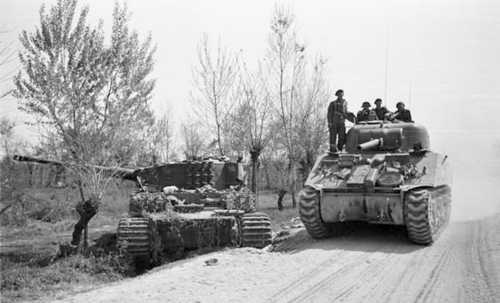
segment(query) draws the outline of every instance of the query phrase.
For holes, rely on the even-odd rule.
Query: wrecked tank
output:
[[[91,166],[114,177],[136,182],[138,190],[132,194],[129,200],[129,210],[127,216],[120,219],[117,228],[117,241],[119,250],[131,259],[144,265],[159,264],[164,260],[181,257],[188,251],[202,248],[232,246],[242,246],[260,248],[270,245],[272,237],[271,221],[268,215],[256,211],[255,196],[245,185],[245,170],[243,164],[222,159],[208,158],[201,161],[185,161],[152,166],[144,168],[121,168],[98,166]],[[14,160],[27,163],[29,170],[33,170],[35,164],[49,164],[53,166],[55,174],[49,174],[50,183],[59,185],[71,179],[64,172],[64,167],[71,166],[71,163],[20,155],[13,155]]]
[[[346,228],[348,222],[357,221],[379,224],[401,225],[406,227],[408,238],[414,243],[428,245],[433,243],[447,224],[450,215],[451,203],[451,173],[448,157],[431,150],[429,136],[425,127],[414,123],[390,123],[379,121],[371,121],[353,126],[347,133],[345,150],[338,153],[327,153],[318,158],[300,194],[299,207],[300,216],[309,234],[315,238],[323,238],[341,234]]]
[[[244,169],[242,164],[223,160],[209,159],[202,161],[196,161],[173,163],[140,169],[124,176],[127,179],[136,179],[141,190],[131,196],[128,216],[120,219],[117,230],[118,247],[136,262],[159,264],[165,259],[178,257],[187,251],[209,247],[242,246],[261,248],[270,244],[272,237],[271,220],[266,214],[255,211],[255,196],[244,184]]]

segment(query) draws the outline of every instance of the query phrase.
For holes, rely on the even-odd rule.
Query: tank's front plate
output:
[[[324,222],[365,221],[372,223],[402,225],[404,224],[403,211],[403,205],[400,193],[357,193],[333,192],[323,191],[321,195],[320,206],[321,212],[321,216]]]

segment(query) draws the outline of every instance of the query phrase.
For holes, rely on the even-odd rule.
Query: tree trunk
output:
[[[295,208],[296,208],[296,197],[295,193],[296,189],[296,180],[295,171],[293,163],[294,163],[292,159],[289,159],[288,167],[289,185],[289,190],[291,195],[292,203],[292,207]]]
[[[283,189],[280,189],[278,192],[278,197],[277,204],[278,210],[282,211],[283,209],[283,200],[285,195],[287,191]]]
[[[80,244],[82,231],[87,230],[88,222],[94,217],[97,212],[99,202],[91,199],[85,201],[81,201],[76,205],[76,209],[80,217],[78,222],[75,224],[73,233],[72,238],[71,244],[76,246]],[[84,236],[84,248],[88,247],[87,237],[87,233],[85,231]]]
[[[266,183],[265,188],[267,189],[271,189],[272,187],[270,174],[269,169],[269,164],[268,162],[263,165],[264,167],[264,176]]]
[[[257,165],[258,163],[258,159],[260,155],[260,150],[252,149],[250,152],[251,158],[252,174],[251,185],[251,189],[256,195],[257,193],[257,177],[258,169]]]

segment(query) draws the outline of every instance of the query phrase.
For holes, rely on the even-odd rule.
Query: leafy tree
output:
[[[67,159],[69,163],[68,167],[76,174],[81,200],[77,206],[77,210],[90,209],[87,213],[80,213],[81,219],[75,228],[73,244],[79,244],[81,231],[96,212],[104,191],[114,171],[105,173],[94,166],[108,166],[115,167],[131,160],[131,142],[137,133],[153,123],[152,114],[149,104],[155,81],[148,78],[153,66],[153,56],[154,50],[150,36],[141,42],[137,33],[129,28],[129,14],[126,6],[115,4],[110,46],[105,43],[102,20],[97,26],[90,26],[87,21],[88,7],[77,10],[77,0],[58,0],[56,4],[47,9],[43,5],[40,10],[40,25],[33,32],[23,31],[19,38],[23,48],[19,55],[22,67],[15,79],[15,95],[18,99],[19,108],[34,117],[39,124],[44,127],[46,135],[52,138],[51,142],[61,150],[59,157]]]

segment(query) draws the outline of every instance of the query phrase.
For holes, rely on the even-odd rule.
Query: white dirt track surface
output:
[[[500,214],[479,220],[451,223],[435,244],[429,248],[408,243],[404,229],[390,226],[362,225],[356,227],[344,237],[324,240],[312,240],[303,229],[296,230],[294,235],[279,245],[276,252],[248,248],[228,249],[169,264],[142,276],[62,299],[67,302],[288,302],[500,302]],[[208,266],[205,261],[214,258],[218,261]]]

